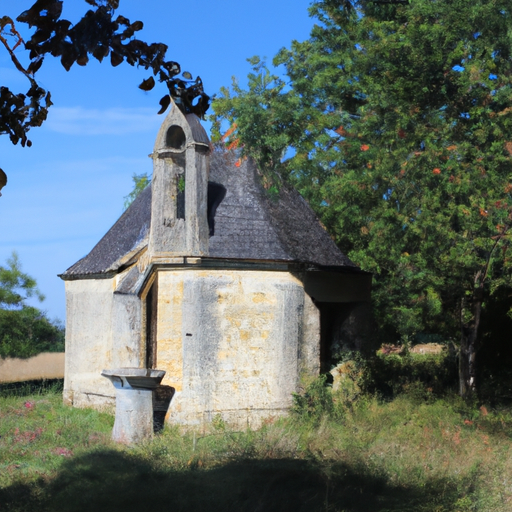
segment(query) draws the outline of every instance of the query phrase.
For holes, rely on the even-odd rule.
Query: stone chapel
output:
[[[173,104],[158,133],[152,155],[153,165],[152,181],[85,258],[78,261],[60,276],[65,282],[67,314],[64,401],[78,407],[103,407],[114,403],[114,388],[101,374],[103,369],[126,367],[153,368],[167,371],[162,384],[174,392],[165,418],[169,423],[194,426],[208,422],[218,415],[229,424],[258,426],[264,418],[285,414],[302,380],[328,369],[331,352],[342,345],[359,350],[364,342],[372,275],[359,270],[335,245],[305,200],[296,191],[283,185],[276,196],[270,196],[261,184],[258,170],[252,160],[241,161],[231,152],[212,149],[207,134],[194,114],[185,115]]]

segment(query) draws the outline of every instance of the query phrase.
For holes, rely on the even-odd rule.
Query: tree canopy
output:
[[[172,97],[177,105],[186,113],[194,113],[202,118],[209,107],[209,97],[204,93],[202,81],[198,75],[195,80],[189,72],[182,72],[179,64],[166,58],[167,45],[162,43],[147,43],[134,36],[144,27],[141,21],[132,22],[124,16],[115,14],[120,0],[85,0],[91,7],[77,23],[61,18],[63,0],[36,0],[33,5],[14,20],[7,16],[0,16],[0,42],[8,53],[15,68],[27,78],[29,89],[25,92],[13,92],[8,87],[0,86],[0,134],[7,134],[13,144],[32,145],[27,134],[31,128],[40,126],[46,120],[49,108],[52,104],[50,92],[45,90],[37,81],[37,72],[49,56],[59,58],[62,65],[68,72],[74,64],[85,66],[91,57],[101,62],[107,58],[114,67],[123,63],[148,69],[149,75],[139,86],[144,91],[151,90],[156,84],[155,79],[165,85],[168,92],[160,101],[160,114],[166,110]],[[19,24],[27,24],[32,31],[30,38],[25,41],[18,30]],[[17,51],[20,47],[28,51],[21,58]]]
[[[126,210],[142,191],[151,183],[151,179],[147,173],[138,174],[134,173],[132,176],[133,185],[133,189],[128,195],[124,197],[124,210]]]
[[[423,331],[460,340],[460,391],[464,396],[475,391],[475,363],[480,341],[478,329],[487,297],[511,283],[510,228],[512,221],[512,57],[511,4],[505,0],[463,0],[390,2],[382,1],[316,0],[309,11],[318,20],[307,42],[294,42],[275,57],[274,64],[284,68],[285,76],[273,75],[257,57],[250,60],[254,68],[245,91],[236,82],[213,102],[218,140],[226,120],[232,128],[222,136],[229,146],[241,146],[244,154],[255,158],[269,181],[284,179],[294,184],[311,203],[340,246],[359,266],[374,273],[374,300],[381,329],[408,339]]]
[[[43,302],[44,296],[37,287],[36,281],[30,276],[22,271],[21,264],[17,253],[13,252],[11,256],[7,261],[5,266],[0,266],[0,357],[29,357],[43,351],[64,351],[64,330],[62,326],[48,320],[44,312],[27,304],[27,299],[34,297]]]

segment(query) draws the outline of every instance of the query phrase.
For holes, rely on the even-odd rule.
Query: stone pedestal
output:
[[[116,389],[116,414],[112,437],[114,441],[126,444],[133,444],[152,437],[153,433],[153,391],[160,383],[166,371],[135,368],[119,368],[110,370],[103,370],[102,375],[110,380]]]

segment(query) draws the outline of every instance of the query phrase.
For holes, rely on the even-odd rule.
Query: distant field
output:
[[[0,383],[19,382],[42,379],[58,379],[64,377],[64,353],[42,353],[28,359],[8,358],[0,360]]]

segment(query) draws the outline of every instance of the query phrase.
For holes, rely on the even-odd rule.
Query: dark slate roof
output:
[[[235,164],[237,158],[232,152],[214,151],[211,156],[209,181],[225,186],[226,193],[216,210],[214,232],[209,244],[209,257],[233,259],[268,260],[281,260],[316,264],[322,266],[340,266],[357,268],[337,247],[304,199],[293,189],[282,186],[277,198],[269,196],[260,183],[257,170],[253,162],[246,159],[238,168]],[[76,263],[63,274],[63,278],[102,274],[114,271],[129,261],[131,256],[135,257],[138,251],[147,245],[151,215],[151,187],[147,187],[138,197],[88,255]]]
[[[226,189],[226,196],[216,210],[214,235],[210,239],[210,256],[214,257],[277,260],[289,260],[335,266],[355,266],[350,260],[342,254],[320,223],[307,203],[297,191],[281,186],[278,198],[272,198],[261,185],[256,167],[252,161],[246,160],[237,168],[235,164],[237,158],[230,152],[214,151],[211,158],[210,171],[210,181],[222,184]]]
[[[191,129],[193,138],[196,143],[200,143],[210,147],[210,142],[207,134],[198,117],[194,114],[188,114],[186,117],[188,123]]]

